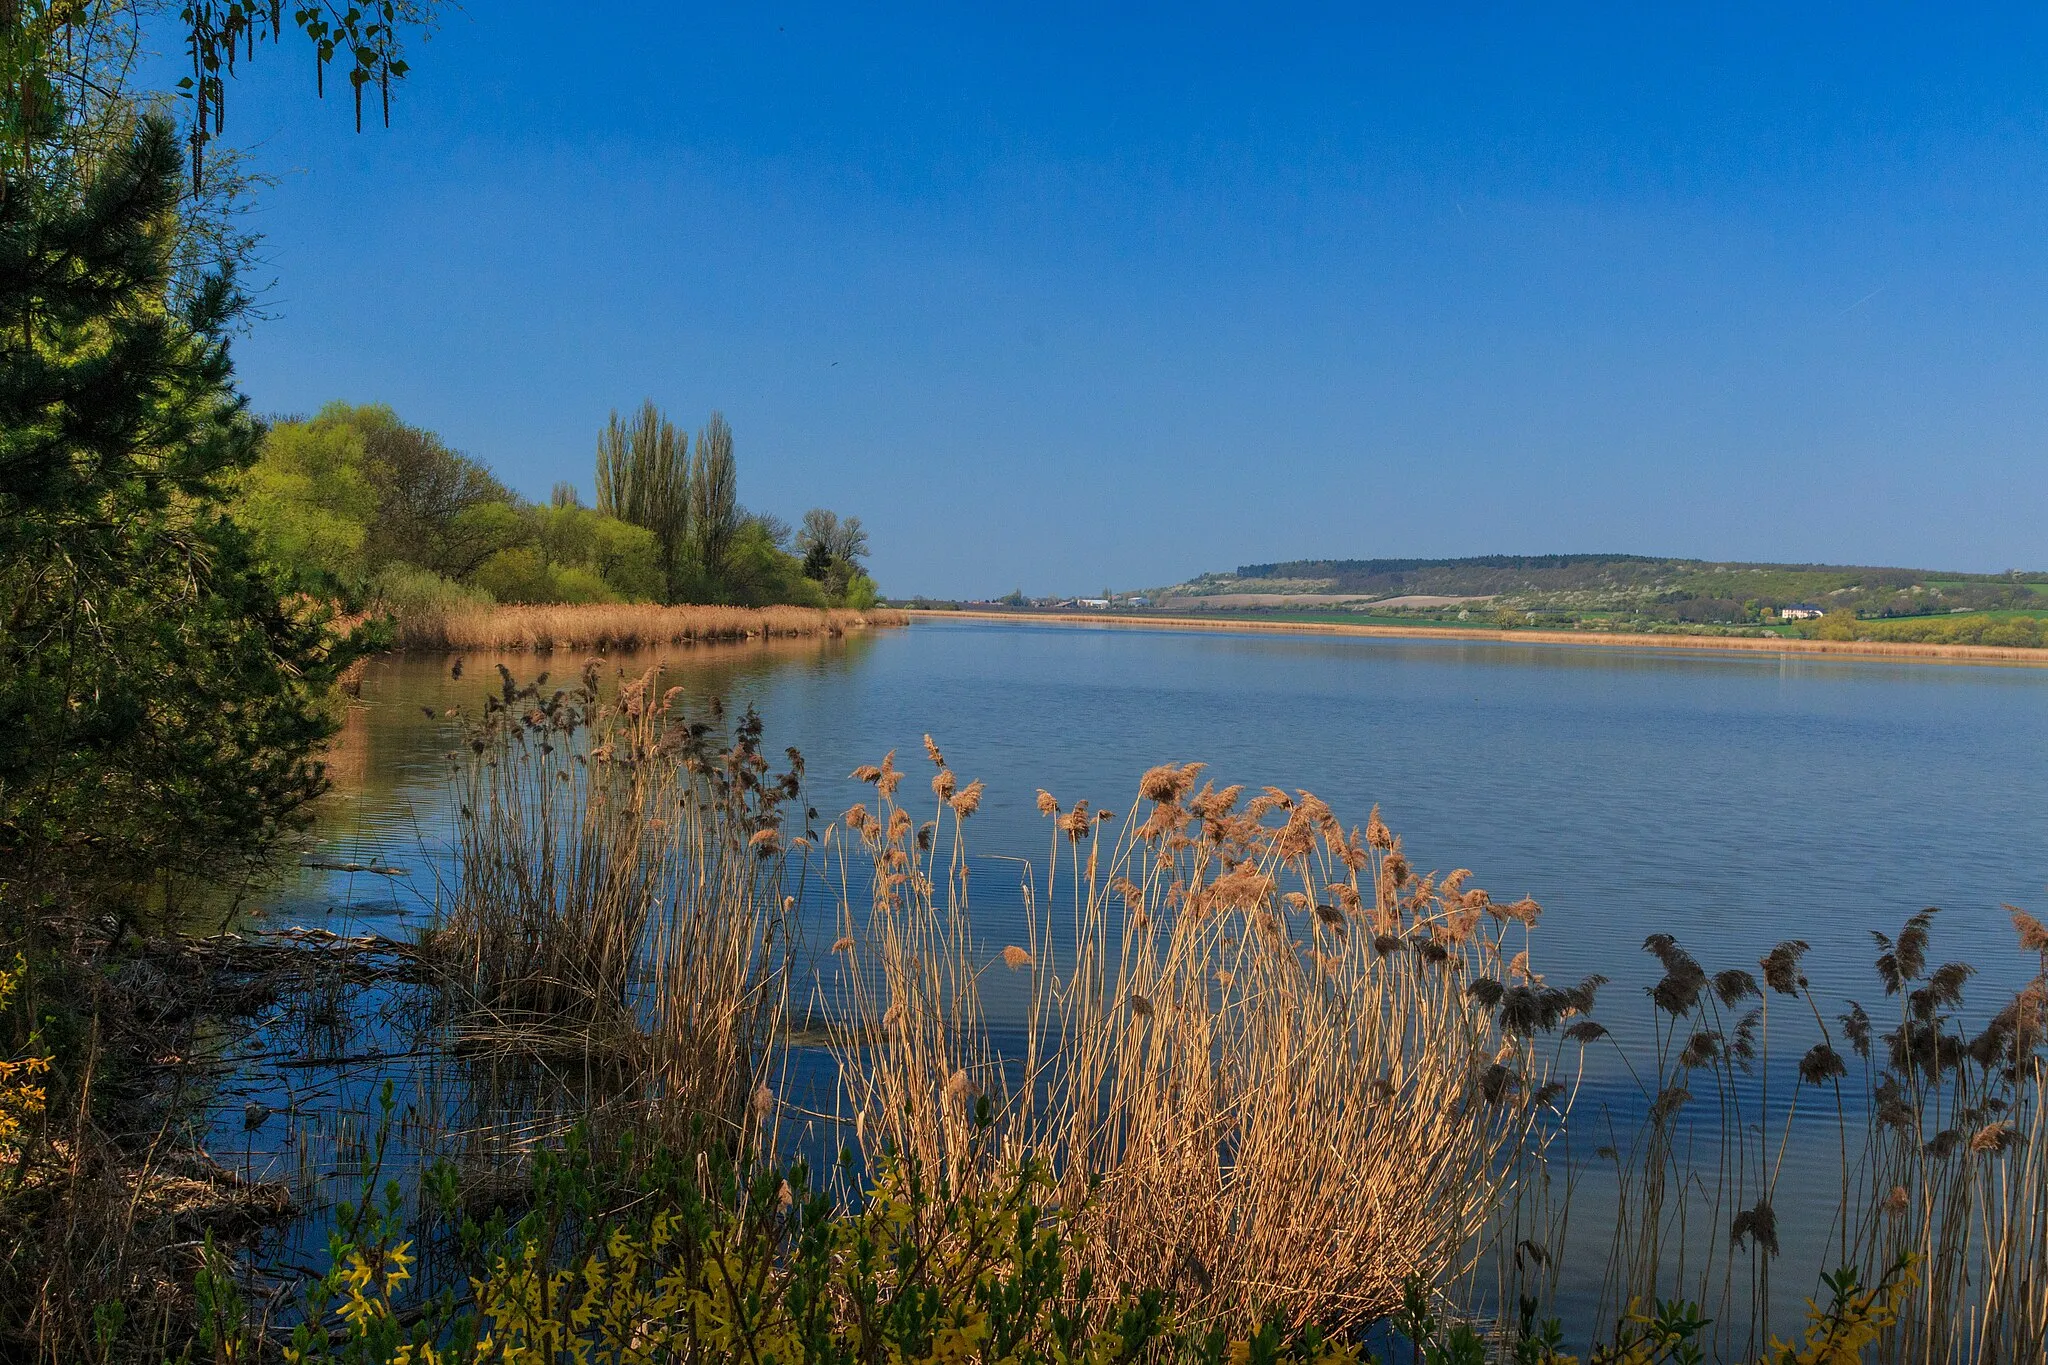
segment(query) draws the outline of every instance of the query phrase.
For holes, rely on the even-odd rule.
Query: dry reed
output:
[[[1883,1033],[1856,1008],[1843,1017],[1843,1031],[1862,1072],[1868,1145],[1852,1195],[1856,1251],[1866,1265],[1913,1253],[1926,1268],[1921,1289],[1906,1302],[1891,1359],[1988,1365],[2048,1358],[2048,1094],[2048,934],[2032,916],[2012,911],[2022,953],[2039,955],[2037,975],[1975,1034],[1962,1028],[1963,984],[1975,969],[1954,962],[1929,968],[1925,958],[1932,911],[1913,915],[1895,939],[1880,939],[1877,975],[1897,1007]]]
[[[1464,874],[1420,876],[1378,817],[1349,831],[1311,794],[1202,786],[1197,765],[1153,769],[1129,810],[1112,814],[1038,795],[1052,829],[1046,863],[1023,871],[1020,942],[986,942],[974,928],[965,826],[984,797],[928,740],[930,804],[892,755],[855,773],[875,790],[826,833],[842,918],[828,967],[840,1076],[863,1151],[896,1153],[959,1193],[1030,1160],[1046,1165],[1103,1293],[1164,1289],[1194,1315],[1241,1324],[1269,1308],[1337,1330],[1384,1317],[1412,1277],[1442,1293],[1489,1258],[1502,1277],[1491,1304],[1555,1290],[1572,1194],[1553,1203],[1554,1143],[1579,1125],[1559,1076],[1607,1031],[1590,1016],[1599,979],[1552,987],[1530,963],[1533,902],[1497,903]],[[2022,950],[2042,971],[1979,1031],[1962,1028],[1965,965],[1928,963],[1929,915],[1882,940],[1877,973],[1896,1020],[1825,1012],[1801,968],[1806,945],[1788,941],[1748,968],[1711,972],[1668,935],[1653,935],[1653,1048],[1625,1059],[1644,1090],[1632,1139],[1600,1135],[1618,1187],[1601,1323],[1635,1303],[1679,1293],[1708,1307],[1719,1354],[1749,1359],[1769,1332],[1786,1152],[1824,1142],[1841,1184],[1825,1255],[1876,1280],[1904,1252],[1919,1258],[1919,1280],[1873,1361],[1976,1365],[2040,1359],[2048,1341],[2048,928],[2014,911]],[[651,672],[601,705],[594,671],[566,692],[519,685],[504,678],[462,771],[462,878],[449,928],[496,1047],[534,1036],[609,1037],[643,1085],[631,1108],[665,1134],[706,1115],[742,1135],[773,1116],[769,1059],[786,1038],[791,903],[781,895],[790,852],[811,853],[780,818],[801,774],[771,777],[750,717],[726,750],[671,713]]]
[[[855,772],[875,784],[879,809],[856,806],[834,830],[843,898],[841,989],[853,1027],[841,1041],[842,1072],[866,1149],[901,1152],[961,1188],[1026,1158],[1051,1168],[1105,1290],[1167,1289],[1192,1313],[1243,1324],[1268,1307],[1333,1330],[1370,1321],[1397,1307],[1409,1276],[1434,1286],[1470,1266],[1513,1155],[1559,1098],[1533,1036],[1588,1007],[1595,984],[1553,989],[1527,970],[1526,941],[1534,903],[1498,904],[1454,875],[1418,876],[1381,823],[1347,833],[1324,803],[1304,793],[1195,790],[1199,765],[1154,769],[1122,817],[1039,797],[1055,828],[1042,891],[1025,875],[1027,942],[991,950],[972,931],[961,798],[934,745],[936,811],[923,826],[893,796],[902,775],[890,761]],[[1022,1034],[1007,1051],[994,1040],[982,1009],[982,975],[1017,972],[1028,1001]]]
[[[1631,1302],[1680,1293],[1709,1307],[1724,1356],[1749,1358],[1769,1335],[1774,1273],[1780,1250],[1780,1177],[1790,1148],[1819,1147],[1839,1169],[1836,1208],[1821,1252],[1828,1264],[1856,1266],[1868,1284],[1905,1254],[1917,1258],[1918,1282],[1868,1359],[1922,1365],[1989,1365],[2040,1360],[2048,1349],[2048,1065],[2042,1054],[2048,1012],[2048,932],[2024,912],[2013,912],[2023,954],[2041,954],[2039,973],[1975,1033],[1963,1027],[1965,985],[1974,967],[1928,963],[1933,911],[1913,915],[1895,937],[1878,934],[1877,983],[1896,1004],[1887,1021],[1853,1003],[1830,1021],[1808,982],[1802,941],[1782,942],[1749,969],[1709,972],[1669,935],[1653,935],[1645,944],[1664,971],[1649,991],[1656,1023],[1654,1050],[1639,1070],[1646,1112],[1626,1143],[1601,1150],[1617,1171],[1615,1226],[1602,1318]],[[1773,1033],[1796,1029],[1788,1047],[1797,1063],[1772,1064]],[[1792,1010],[1773,1023],[1774,998]]]
[[[546,651],[557,649],[628,650],[683,644],[783,636],[840,635],[853,630],[904,624],[904,614],[884,608],[864,611],[789,606],[758,607],[632,604],[592,604],[588,605],[460,606],[403,616],[395,624],[395,645],[407,650]]]
[[[521,687],[501,665],[501,684],[459,762],[458,882],[439,942],[459,971],[476,1015],[469,1035],[476,1049],[516,1049],[523,1043],[554,1053],[582,1051],[625,1065],[645,1086],[634,1102],[666,1137],[706,1121],[744,1135],[748,1110],[785,1032],[791,926],[781,888],[786,860],[781,805],[799,791],[800,767],[776,777],[759,751],[761,723],[750,713],[738,721],[730,747],[719,749],[712,726],[674,713],[676,689],[662,690],[658,669],[622,683],[612,701],[601,701],[599,669],[593,661],[570,688],[547,691],[546,676]]]

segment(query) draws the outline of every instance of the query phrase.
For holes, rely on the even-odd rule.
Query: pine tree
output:
[[[225,331],[243,302],[224,273],[172,294],[173,249],[183,151],[168,120],[139,119],[128,142],[84,171],[58,157],[14,179],[0,205],[0,711],[0,900],[95,892],[120,896],[160,875],[209,872],[266,850],[324,784],[313,750],[330,729],[320,701],[342,659],[318,615],[286,604],[256,565],[247,536],[223,514],[225,480],[254,460],[261,431],[235,390]]]

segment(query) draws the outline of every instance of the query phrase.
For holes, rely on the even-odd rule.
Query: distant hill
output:
[[[1614,553],[1287,561],[1239,566],[1234,572],[1205,574],[1150,594],[1160,605],[1212,610],[1385,612],[1438,615],[1477,609],[1539,618],[1740,625],[1774,619],[1783,609],[1809,606],[1871,618],[1985,611],[2048,611],[2048,573],[1975,574],[1901,567],[1722,562]]]
[[[1240,580],[1311,582],[1326,585],[1322,591],[1391,596],[1405,594],[1471,595],[1533,590],[1629,585],[1656,581],[1679,562],[1636,555],[1608,554],[1560,554],[1536,556],[1491,555],[1454,559],[1309,560],[1240,566],[1233,577]]]

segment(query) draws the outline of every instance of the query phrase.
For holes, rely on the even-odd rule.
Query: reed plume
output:
[[[1827,1266],[1851,1265],[1868,1285],[1909,1256],[1918,1269],[1893,1322],[1870,1346],[1867,1360],[1925,1365],[1993,1365],[2041,1358],[2048,1349],[2048,1108],[2043,1105],[2048,977],[2039,972],[1979,1028],[1964,1027],[1968,964],[1930,962],[1935,911],[1911,915],[1895,935],[1876,934],[1875,982],[1894,1003],[1888,1021],[1852,1001],[1830,1020],[1806,972],[1809,944],[1789,939],[1761,956],[1758,976],[1740,967],[1711,974],[1670,934],[1652,934],[1644,943],[1663,973],[1648,990],[1654,1026],[1649,1054],[1625,1059],[1641,1083],[1641,1120],[1601,1152],[1614,1170],[1614,1229],[1599,1317],[1616,1315],[1628,1304],[1681,1295],[1707,1307],[1724,1358],[1753,1357],[1770,1335],[1783,1222],[1781,1180],[1788,1151],[1798,1143],[1830,1151],[1837,1169],[1835,1208],[1821,1240]],[[2034,917],[2014,910],[2019,953],[2041,967]],[[1589,1042],[1609,1035],[1590,1019],[1580,1024]]]
[[[1027,941],[990,952],[971,931],[964,813],[941,798],[936,815],[947,836],[929,851],[902,842],[893,813],[834,829],[845,955],[837,979],[853,1022],[840,1041],[841,1073],[868,1150],[900,1152],[961,1189],[1028,1159],[1051,1169],[1105,1291],[1163,1288],[1197,1316],[1246,1323],[1267,1306],[1332,1329],[1373,1321],[1398,1306],[1408,1276],[1436,1284],[1470,1266],[1515,1152],[1557,1097],[1532,1037],[1578,1008],[1528,974],[1510,982],[1511,958],[1528,946],[1521,918],[1468,923],[1465,899],[1420,887],[1308,793],[1266,792],[1239,812],[1236,791],[1194,790],[1200,766],[1154,767],[1114,831],[1081,802],[1066,810],[1041,791],[1038,805],[1055,826],[1048,863],[1025,879]],[[981,1005],[981,973],[995,963],[1027,976],[1024,1026],[999,1041]],[[1400,944],[1440,943],[1435,954],[1376,951],[1364,907],[1371,904]],[[970,1083],[980,1109],[959,1102]]]
[[[642,1076],[641,1102],[660,1130],[672,1134],[707,1120],[737,1132],[785,1034],[793,903],[784,896],[783,806],[799,792],[800,769],[773,775],[760,751],[761,723],[750,711],[738,720],[729,745],[721,746],[710,725],[679,716],[657,669],[620,682],[608,700],[594,661],[569,688],[548,689],[546,676],[521,686],[506,669],[458,764],[457,880],[438,941],[456,966],[468,1000],[501,1039],[541,1030],[579,1039]]]
[[[738,639],[815,635],[838,636],[856,630],[904,624],[904,614],[886,609],[859,611],[844,608],[766,607],[630,604],[449,606],[400,617],[395,624],[395,643],[401,649],[455,651],[627,650]]]

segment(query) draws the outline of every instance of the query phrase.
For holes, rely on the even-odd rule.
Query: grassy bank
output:
[[[792,606],[750,607],[703,605],[591,604],[587,605],[461,605],[400,615],[394,625],[394,643],[398,649],[426,651],[547,651],[557,649],[623,650],[752,638],[839,635],[854,630],[904,624],[906,614],[886,609],[813,608]]]
[[[1996,663],[2048,666],[2048,649],[2007,646],[1923,643],[1907,640],[1837,640],[1666,633],[1624,633],[1587,630],[1504,629],[1430,624],[1379,625],[1331,621],[1122,614],[910,609],[903,613],[908,620],[984,620],[1026,624],[1268,633],[1439,640],[1454,639],[1512,643],[1677,649],[1879,658],[1908,661]]]

